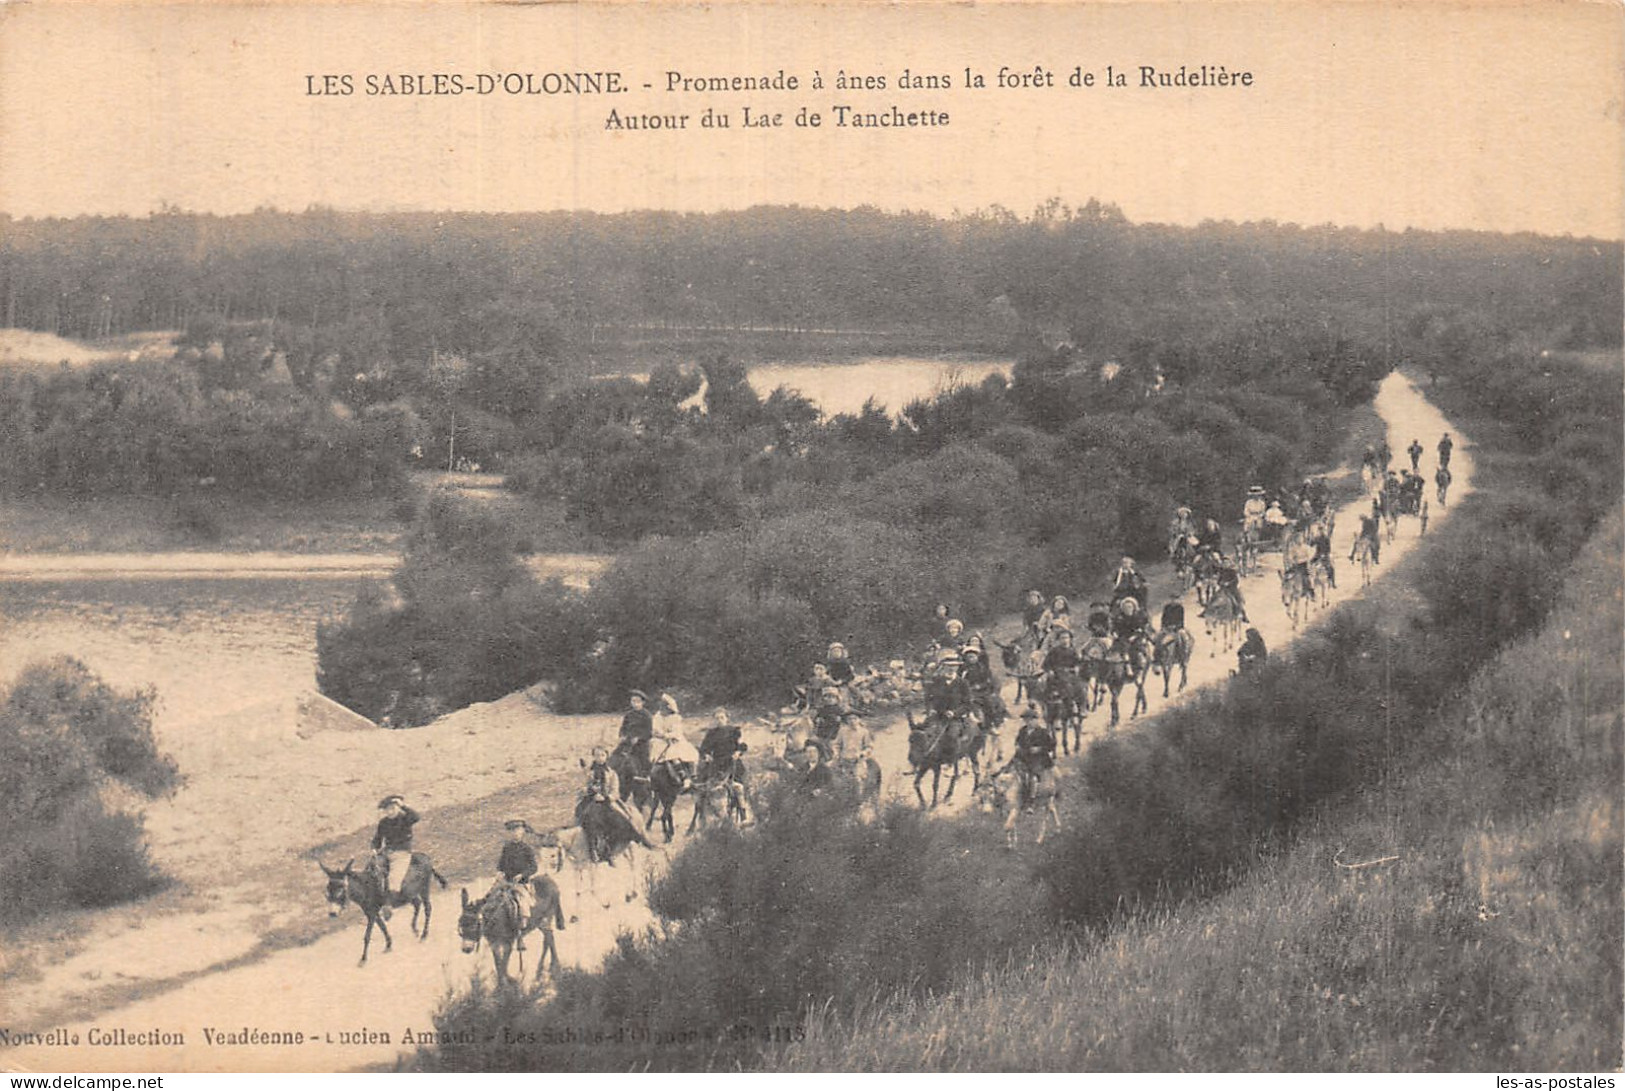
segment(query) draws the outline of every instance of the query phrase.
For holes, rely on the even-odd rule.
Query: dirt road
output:
[[[111,925],[74,957],[57,961],[9,995],[0,1026],[78,1038],[79,1047],[34,1042],[0,1052],[0,1068],[20,1070],[338,1070],[388,1064],[432,1028],[432,1014],[446,995],[467,987],[472,973],[491,974],[488,955],[463,956],[454,937],[458,888],[439,893],[434,928],[426,943],[409,936],[404,913],[395,915],[395,949],[359,969],[360,925],[282,950],[255,950],[257,930],[324,912],[313,880],[307,904],[274,907],[254,903],[251,886],[229,886],[184,913],[145,916],[137,906],[107,915]],[[494,830],[512,801],[481,803],[536,780],[539,763],[551,766],[563,784],[574,755],[613,730],[612,718],[548,716],[518,696],[464,711],[419,731],[347,734],[331,739],[270,743],[232,766],[202,775],[157,822],[161,862],[178,867],[194,885],[237,871],[243,858],[314,871],[306,847],[351,831],[384,782],[428,807],[486,807]],[[612,949],[618,932],[653,924],[640,893],[648,871],[664,858],[649,854],[634,868],[595,872],[596,890],[582,890],[573,873],[565,872],[566,910],[579,918],[558,939],[566,964],[592,968]],[[1450,426],[1407,380],[1395,374],[1385,381],[1375,402],[1396,453],[1418,437],[1428,450],[1422,470],[1431,479],[1434,443]],[[1250,615],[1273,653],[1286,649],[1298,633],[1281,605],[1274,556],[1269,567],[1244,585]],[[1186,612],[1198,639],[1185,694],[1162,701],[1160,679],[1149,699],[1152,714],[1228,677],[1235,657],[1211,647],[1192,604]],[[898,772],[906,763],[906,729],[897,720],[878,726],[876,743],[889,797],[912,798],[912,781]],[[1346,561],[1364,499],[1339,512],[1334,550],[1341,563],[1333,603],[1359,595],[1360,575]],[[149,982],[154,995],[109,1008],[86,983],[87,975],[120,974]],[[1472,489],[1472,449],[1456,435],[1452,508]],[[1384,545],[1381,573],[1418,544],[1416,520],[1403,520],[1397,541]],[[251,838],[240,811],[274,804],[277,819]],[[38,1018],[66,1004],[88,1015],[42,1025]],[[1085,720],[1086,736],[1104,733],[1107,713],[1098,710]],[[948,814],[967,806],[969,783],[963,781]],[[467,884],[476,897],[491,881],[485,876]],[[295,1044],[267,1041],[265,1034],[303,1038]],[[1433,526],[1449,515],[1433,503]],[[1123,730],[1132,730],[1125,690]],[[250,838],[247,853],[231,833]]]

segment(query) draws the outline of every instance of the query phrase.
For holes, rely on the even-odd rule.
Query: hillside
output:
[[[1621,631],[1621,520],[1617,514],[1588,544],[1568,574],[1561,604],[1541,631],[1510,646],[1480,671],[1427,731],[1427,758],[1398,771],[1363,800],[1325,813],[1292,848],[1222,897],[1128,921],[1099,938],[1049,943],[1028,958],[924,1004],[901,996],[877,1001],[844,1020],[814,1018],[804,1043],[777,1059],[784,1069],[1443,1071],[1615,1070],[1621,1065]]]

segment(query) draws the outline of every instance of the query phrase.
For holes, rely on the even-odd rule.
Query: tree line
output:
[[[963,345],[988,346],[1015,324],[1058,326],[1083,348],[1119,350],[1141,329],[1188,333],[1210,328],[1216,318],[1312,309],[1329,322],[1371,332],[1418,307],[1451,311],[1496,299],[1495,322],[1573,347],[1619,345],[1620,243],[1588,239],[1219,222],[1190,227],[1130,223],[1114,205],[1091,200],[1076,209],[1054,200],[1024,218],[999,207],[959,216],[767,207],[721,213],[346,213],[322,209],[218,217],[170,209],[147,218],[0,219],[0,315],[5,325],[92,339],[135,330],[183,329],[204,315],[281,324],[290,340],[330,338],[365,358],[369,338],[393,361],[498,351],[522,341],[542,360],[579,359],[631,334],[668,336],[694,330],[920,330]]]

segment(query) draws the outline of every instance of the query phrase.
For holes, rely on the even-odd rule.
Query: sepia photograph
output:
[[[1541,1073],[1540,1089],[1614,1089],[1625,1050],[1625,11],[1617,3],[740,0],[720,3],[18,2],[0,5],[0,1059],[12,1087],[37,1074],[637,1072]]]

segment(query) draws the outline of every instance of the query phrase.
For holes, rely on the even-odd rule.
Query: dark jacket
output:
[[[855,677],[855,671],[850,659],[842,658],[827,660],[826,665],[831,681],[838,685],[845,685],[851,683]]]
[[[389,852],[408,851],[412,848],[413,832],[413,825],[420,820],[420,816],[410,808],[403,806],[399,815],[385,817],[379,821],[372,843],[373,850]]]
[[[1261,636],[1254,635],[1247,638],[1238,650],[1238,663],[1241,668],[1245,669],[1259,665],[1267,658],[1267,651]]]
[[[740,729],[736,726],[713,726],[707,730],[699,748],[702,758],[708,759],[714,769],[730,769],[737,755],[744,753],[748,747],[742,742]]]
[[[1119,570],[1115,579],[1113,597],[1115,602],[1131,595],[1144,606],[1147,593],[1147,583],[1143,576],[1138,571],[1126,572]]]
[[[612,795],[609,784],[611,777],[616,777],[618,789],[618,779],[607,763],[595,763],[588,767],[586,780],[584,788],[584,798],[593,798],[602,794],[607,798]]]
[[[998,687],[991,665],[985,658],[974,662],[967,662],[962,672],[962,677],[972,693],[996,692]]]
[[[1167,603],[1163,608],[1161,618],[1161,627],[1165,630],[1183,629],[1185,622],[1184,606],[1179,603]]]
[[[648,743],[652,737],[652,716],[647,709],[630,709],[623,715],[619,736],[622,741]]]
[[[833,771],[829,764],[821,761],[818,765],[807,771],[801,784],[801,790],[808,792],[825,790],[831,787],[833,783]]]
[[[1110,634],[1111,616],[1109,610],[1103,608],[1090,611],[1088,616],[1086,627],[1093,636],[1104,637]]]
[[[1054,767],[1055,738],[1048,729],[1034,721],[1027,721],[1021,728],[1016,739],[1016,759],[1029,770],[1040,770]]]
[[[1053,648],[1046,654],[1043,665],[1046,672],[1055,673],[1075,669],[1080,659],[1075,648],[1071,646],[1063,645]]]
[[[1131,614],[1119,613],[1113,618],[1112,629],[1116,636],[1122,639],[1126,639],[1139,634],[1145,630],[1147,622],[1147,615],[1139,610]]]
[[[537,858],[531,846],[519,841],[509,840],[503,844],[497,867],[499,873],[510,882],[524,882],[531,878],[539,868]]]

